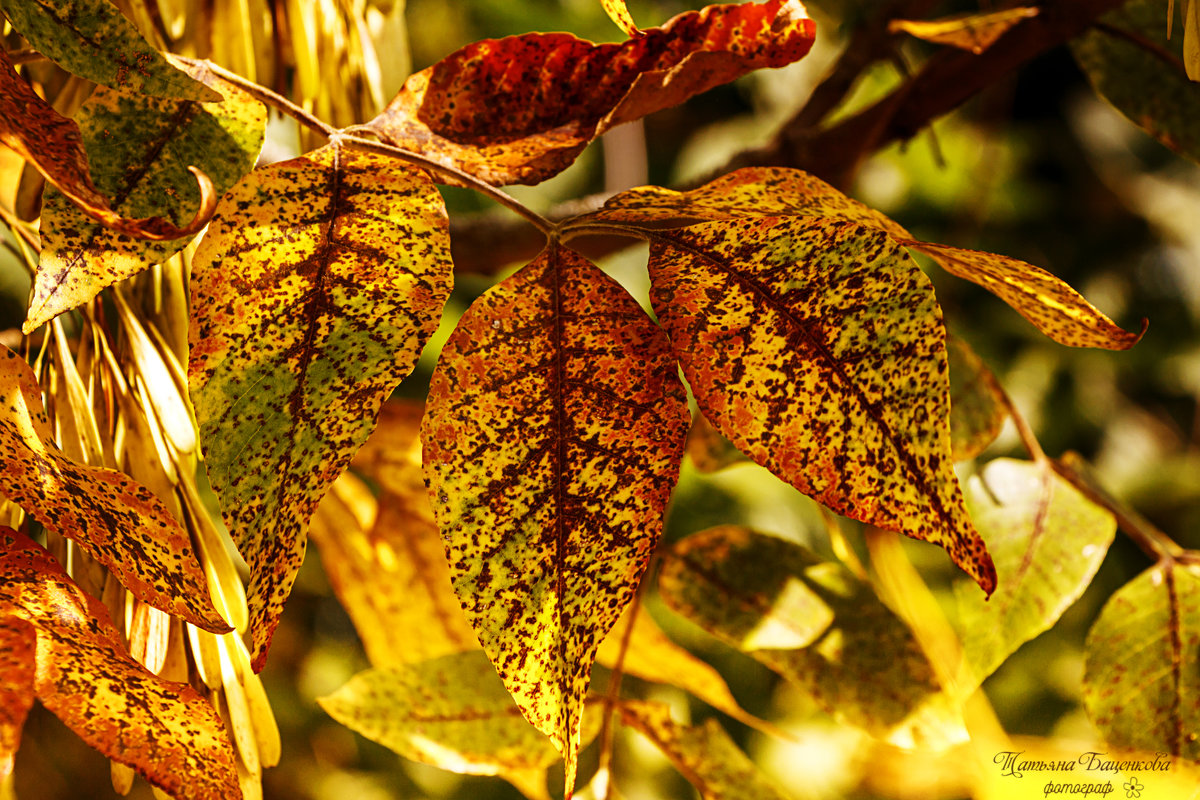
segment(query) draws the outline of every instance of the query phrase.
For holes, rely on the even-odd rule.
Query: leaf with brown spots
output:
[[[983,53],[1003,35],[1026,19],[1036,16],[1041,10],[1037,7],[1016,7],[988,13],[962,14],[933,20],[914,20],[896,19],[889,22],[889,33],[903,32],[925,41],[952,46],[978,54]]]
[[[1008,415],[1002,390],[994,374],[964,340],[948,335],[947,350],[949,366],[951,415],[950,420],[950,433],[952,456],[956,462],[974,458],[991,444],[999,434]]]
[[[620,124],[678,104],[692,96],[760,68],[785,66],[803,57],[812,45],[816,29],[798,0],[770,0],[763,4],[715,5],[682,14],[623,43],[597,45],[564,33],[537,33],[472,43],[410,78],[385,111],[369,124],[384,140],[472,174],[492,184],[536,184],[569,166],[592,138]]]
[[[335,142],[310,154],[255,171],[227,194],[193,261],[189,378],[208,473],[231,535],[252,569],[248,589],[256,672],[262,668],[272,634],[304,554],[308,522],[322,497],[372,430],[382,402],[413,367],[426,340],[436,328],[452,282],[447,218],[440,195],[425,174],[393,160],[346,148]]]
[[[111,207],[108,200],[93,183],[79,129],[74,122],[61,116],[19,77],[5,52],[0,47],[0,142],[12,149],[29,162],[87,216],[126,236],[147,239],[166,239],[192,236],[203,228],[215,207],[217,196],[210,180],[201,172],[193,170],[186,183],[198,182],[198,188],[189,186],[185,191],[193,192],[201,201],[195,214],[181,227],[161,217],[125,218]]]
[[[186,67],[189,73],[220,90],[226,99],[218,103],[155,98],[133,92],[97,88],[76,115],[94,182],[121,215],[186,220],[202,214],[205,221],[213,214],[217,199],[253,167],[264,140],[266,109],[245,92],[213,75],[204,65]],[[57,315],[89,301],[103,289],[165,260],[185,246],[196,231],[154,242],[139,240],[93,222],[56,190],[46,190],[41,220],[43,242],[34,289],[24,330],[28,332]],[[198,192],[187,171],[194,166],[201,168],[212,183],[211,205]]]
[[[1166,560],[1140,574],[1110,597],[1088,634],[1085,646],[1084,703],[1091,720],[1113,746],[1167,754],[1200,761],[1200,683],[1196,655],[1200,648],[1200,566]]]
[[[670,708],[664,704],[638,701],[626,701],[620,705],[619,711],[622,722],[651,741],[683,776],[694,786],[703,800],[787,800],[788,796],[768,780],[736,745],[716,720],[710,719],[700,726],[685,726],[672,719]]]
[[[0,0],[0,8],[12,24],[40,53],[74,74],[101,85],[161,97],[169,97],[208,102],[219,101],[220,95],[172,65],[163,54],[149,44],[130,21],[107,0]]]
[[[36,628],[36,673],[33,687],[40,702],[90,745],[113,760],[133,767],[155,785],[174,795],[201,800],[223,800],[240,796],[232,749],[220,719],[209,703],[187,684],[162,680],[130,658],[104,604],[83,592],[43,548],[20,533],[0,527],[0,615],[21,618]]]
[[[601,4],[612,21],[627,35],[632,37],[641,33],[633,21],[626,4],[624,0],[601,0]]]
[[[211,603],[207,583],[189,537],[158,498],[147,489],[120,472],[87,465],[72,460],[57,447],[44,414],[40,388],[30,367],[12,351],[0,346],[0,491],[50,530],[72,539],[113,573],[137,598],[207,630],[221,633],[231,629]]]
[[[531,263],[487,292],[468,309],[443,349],[430,388],[422,434],[426,474],[457,594],[487,653],[527,718],[553,741],[566,758],[568,795],[573,787],[583,701],[597,647],[631,599],[660,534],[664,509],[677,477],[689,418],[685,396],[665,337],[624,289],[576,252],[552,245]]]
[[[25,719],[32,705],[35,695],[36,641],[34,628],[25,620],[9,615],[8,609],[0,607],[0,787],[10,779]]]

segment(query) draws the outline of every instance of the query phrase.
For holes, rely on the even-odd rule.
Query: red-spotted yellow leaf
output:
[[[25,718],[32,705],[35,696],[36,644],[34,628],[26,621],[14,616],[8,616],[8,609],[0,613],[0,786],[9,781]]]
[[[252,569],[248,589],[256,672],[262,668],[272,633],[303,557],[308,522],[324,494],[371,431],[382,402],[413,367],[426,340],[436,327],[452,282],[447,220],[442,199],[425,174],[393,160],[345,148],[336,142],[310,154],[253,172],[226,195],[193,261],[189,378],[207,469],[232,537]]]
[[[785,66],[805,56],[814,41],[815,27],[798,0],[770,0],[762,4],[716,5],[685,13],[624,43],[596,45],[565,33],[531,34],[473,43],[410,78],[385,111],[369,125],[387,141],[468,172],[494,184],[540,182],[567,167],[592,138],[617,125],[678,104],[692,96],[760,68]]]
[[[431,384],[422,432],[425,471],[459,600],[498,672],[529,721],[553,740],[566,759],[568,795],[573,786],[582,707],[596,648],[630,601],[660,534],[665,504],[677,478],[689,416],[684,393],[665,337],[621,286],[573,251],[552,245],[531,263],[487,292],[471,306],[444,347]]]
[[[601,0],[601,4],[612,21],[627,35],[633,37],[641,32],[634,23],[624,0]]]
[[[964,340],[948,335],[947,344],[950,384],[950,435],[952,456],[955,462],[972,459],[984,450],[999,434],[1008,413],[998,381],[986,365]]]
[[[1200,640],[1200,565],[1164,561],[1146,570],[1111,596],[1087,636],[1082,696],[1090,718],[1112,746],[1179,756],[1194,761],[1200,760],[1200,676],[1196,669]]]
[[[932,669],[908,628],[876,596],[871,587],[837,562],[825,561],[799,545],[738,527],[722,526],[686,537],[665,554],[659,577],[659,591],[668,606],[735,648],[747,653],[800,687],[820,706],[845,721],[881,736],[936,710],[941,694]]]
[[[1089,585],[1115,536],[1116,522],[1111,514],[1082,495],[1045,464],[999,459],[990,462],[980,475],[972,477],[966,492],[968,507],[996,563],[999,581],[996,592],[985,602],[963,580],[955,583],[959,613],[958,626],[964,654],[977,682],[981,682],[1023,643],[1048,630]]]
[[[223,632],[231,629],[211,603],[206,581],[189,536],[152,492],[120,472],[75,462],[56,446],[44,413],[37,379],[24,360],[6,348],[0,348],[0,493],[14,501],[47,528],[73,540],[108,569],[139,599],[210,631]]]
[[[967,516],[949,452],[949,390],[941,313],[928,280],[911,258],[880,229],[824,217],[754,217],[741,221],[712,222],[653,233],[650,252],[651,299],[703,414],[746,454],[805,493],[841,514],[938,544],[989,593],[996,578],[984,545]]]
[[[43,548],[20,533],[0,527],[0,616],[14,616],[31,623],[36,630],[36,671],[34,689],[40,702],[90,745],[113,760],[133,767],[150,781],[175,796],[206,800],[223,800],[239,796],[233,753],[220,719],[209,703],[187,684],[162,680],[129,657],[104,605],[81,590]]]
[[[160,217],[176,221],[191,219],[205,203],[188,171],[192,166],[201,168],[213,185],[212,205],[203,210],[205,222],[215,209],[216,200],[253,167],[263,142],[266,119],[265,107],[240,89],[214,76],[204,65],[185,67],[198,79],[221,90],[225,100],[215,103],[155,98],[133,92],[97,88],[76,115],[96,186],[121,214],[132,217]],[[27,332],[63,312],[91,300],[99,291],[168,258],[187,244],[195,230],[183,237],[151,242],[139,240],[96,223],[59,192],[48,190],[44,199],[41,227],[43,242],[32,299],[24,328]]]
[[[161,239],[195,235],[205,225],[216,203],[216,194],[207,176],[199,172],[189,174],[186,184],[199,183],[198,188],[189,185],[188,189],[202,199],[198,211],[181,224],[161,218],[126,218],[111,207],[108,200],[93,183],[78,126],[58,113],[35,93],[16,73],[6,53],[0,48],[0,142],[21,155],[89,217],[128,236],[149,239]]]
[[[930,20],[911,20],[899,19],[891,20],[888,27],[890,32],[903,32],[920,39],[939,44],[948,45],[980,54],[989,48],[1003,35],[1026,19],[1036,16],[1041,10],[1037,7],[1025,7],[1021,6],[988,13],[964,14]]]
[[[736,745],[716,720],[710,719],[698,726],[689,726],[678,723],[672,718],[669,707],[660,703],[626,701],[619,706],[621,722],[648,738],[696,789],[703,800],[787,800],[787,795],[768,780]]]
[[[39,52],[74,74],[101,85],[161,97],[171,97],[206,102],[219,101],[220,95],[172,65],[165,56],[149,44],[130,21],[107,0],[0,0],[0,9],[13,25]]]

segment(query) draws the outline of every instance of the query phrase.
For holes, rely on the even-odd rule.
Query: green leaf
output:
[[[1197,27],[1193,15],[1200,14],[1195,0],[1189,3],[1189,18],[1185,18],[1185,36],[1167,40],[1165,36],[1164,6],[1161,0],[1132,0],[1100,18],[1104,24],[1128,32],[1133,40],[1096,27],[1072,41],[1072,52],[1097,93],[1133,122],[1168,147],[1193,161],[1200,160],[1200,85],[1188,79],[1182,55],[1188,39],[1187,26]],[[1138,40],[1151,43],[1145,47]]]
[[[134,25],[106,0],[0,0],[0,8],[15,28],[41,53],[71,73],[104,86],[157,96],[207,102],[220,101],[220,95],[175,67],[142,37]]]
[[[218,198],[252,168],[264,141],[266,109],[246,93],[200,66],[187,68],[198,79],[220,90],[226,99],[218,103],[153,98],[134,92],[97,88],[76,115],[97,189],[111,199],[113,209],[128,217],[164,217],[176,221],[192,219],[200,204],[200,193],[188,167],[199,167],[208,177]],[[24,331],[28,332],[57,315],[89,301],[101,290],[172,256],[189,242],[191,237],[151,242],[135,239],[96,223],[58,191],[47,190],[42,215],[43,249]]]
[[[952,457],[956,462],[975,458],[997,437],[1008,414],[1002,391],[996,378],[987,366],[964,341],[956,337],[947,336],[947,353],[949,361],[950,395],[950,434]]]
[[[10,779],[25,719],[35,698],[36,649],[35,629],[26,621],[17,617],[0,614],[0,786]]]
[[[442,199],[425,174],[390,159],[348,149],[335,143],[302,157],[254,171],[226,196],[193,261],[189,380],[209,476],[232,537],[252,569],[248,590],[256,671],[262,668],[273,630],[303,558],[308,522],[322,497],[373,428],[382,402],[412,369],[426,340],[436,327],[452,281],[447,222]]]
[[[160,500],[144,486],[115,470],[86,465],[69,458],[57,447],[43,408],[40,386],[30,367],[12,351],[0,346],[0,491],[49,529],[78,543],[86,552],[110,570],[116,578],[138,598],[209,631],[224,632],[231,629],[212,604],[206,580],[187,531],[183,529]]]
[[[735,648],[745,652],[794,683],[830,713],[879,737],[936,710],[941,694],[934,673],[907,626],[878,600],[872,589],[837,562],[825,561],[799,545],[738,527],[720,526],[682,539],[664,556],[658,589],[668,606]]]
[[[710,719],[700,726],[686,726],[674,721],[667,706],[657,703],[626,701],[620,705],[621,720],[628,726],[642,734],[657,746],[672,764],[697,790],[703,800],[787,800],[787,795],[769,781],[734,743],[716,720]]]
[[[967,489],[968,508],[996,563],[999,582],[995,594],[985,603],[965,581],[955,582],[963,653],[980,683],[1023,643],[1048,630],[1089,585],[1115,536],[1116,523],[1112,515],[1083,496],[1045,464],[999,459],[989,462],[982,475],[972,477]]]
[[[431,384],[423,429],[424,465],[456,592],[482,644],[526,717],[557,744],[566,759],[568,794],[573,786],[582,706],[597,646],[629,603],[661,533],[663,512],[677,477],[689,418],[685,395],[664,335],[620,285],[573,251],[552,245],[530,264],[492,288],[470,307],[444,348]]]
[[[1146,570],[1112,595],[1089,632],[1086,640],[1083,697],[1089,716],[1111,745],[1200,760],[1200,674],[1196,669],[1196,654],[1200,649],[1200,566],[1165,561]]]

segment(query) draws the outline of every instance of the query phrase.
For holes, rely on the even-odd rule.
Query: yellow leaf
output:
[[[993,45],[998,39],[1023,20],[1036,16],[1041,10],[1037,7],[1018,7],[989,13],[957,15],[928,21],[896,19],[889,22],[889,31],[894,33],[902,31],[914,37],[935,43],[949,45],[980,54]]]
[[[632,37],[641,33],[633,21],[624,0],[601,0],[601,4],[612,21],[627,35]]]

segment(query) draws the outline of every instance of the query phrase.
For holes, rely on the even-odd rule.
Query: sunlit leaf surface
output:
[[[0,783],[5,782],[11,774],[25,719],[35,697],[36,645],[35,630],[27,621],[11,615],[6,607],[0,614]]]
[[[677,477],[689,415],[666,338],[625,289],[573,251],[553,246],[520,271],[492,288],[472,305],[445,346],[431,384],[423,433],[425,469],[459,598],[484,647],[527,718],[554,741],[566,757],[568,791],[573,784],[581,709],[596,648],[630,600],[661,531],[663,510]]]
[[[631,16],[624,0],[601,0],[601,4],[610,18],[620,27],[623,32],[632,37],[640,33]]]
[[[121,472],[77,463],[58,450],[44,414],[40,388],[32,371],[20,357],[6,348],[0,348],[0,493],[14,501],[47,528],[73,540],[106,567],[139,599],[215,633],[230,630],[228,625],[212,605],[206,581],[189,536],[157,497]]]
[[[889,24],[889,31],[894,32],[902,31],[914,37],[935,43],[953,46],[979,54],[991,47],[998,39],[1019,23],[1038,14],[1040,8],[1020,6],[987,13],[958,15],[932,20],[892,20]]]
[[[252,569],[248,590],[256,670],[262,668],[270,639],[304,553],[308,521],[327,490],[374,427],[381,402],[411,370],[437,322],[451,286],[448,229],[442,198],[424,174],[399,163],[332,144],[312,153],[253,172],[226,196],[193,261],[189,377],[208,473],[234,540]]]

